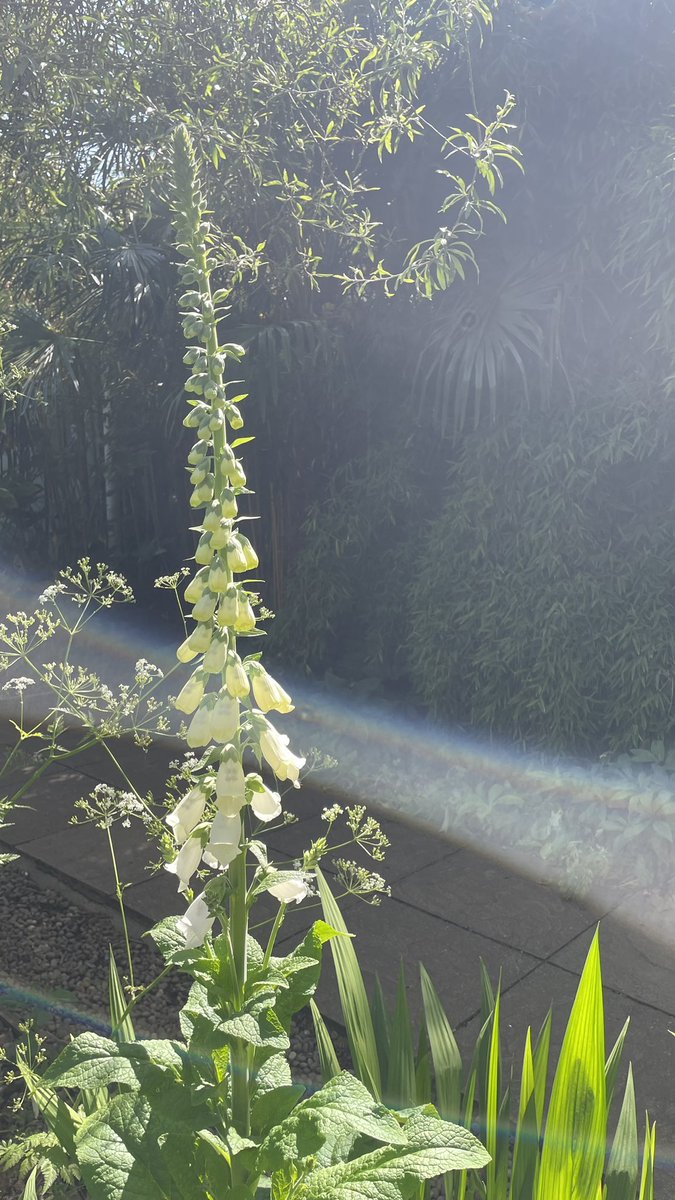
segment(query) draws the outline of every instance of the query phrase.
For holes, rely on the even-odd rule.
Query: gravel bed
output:
[[[125,974],[126,957],[119,923],[113,915],[72,894],[68,896],[36,879],[18,861],[0,868],[0,1042],[11,1056],[18,1023],[30,1015],[45,1038],[50,1059],[69,1036],[90,1028],[105,1033],[109,1031],[107,1005],[108,947],[112,945],[120,974]],[[179,1037],[177,1013],[189,985],[189,979],[178,974],[167,977],[139,1005],[133,1017],[138,1036]],[[295,1079],[310,1085],[320,1082],[319,1062],[309,1011],[304,1009],[294,1020],[289,1057]],[[133,939],[136,984],[147,983],[161,971],[162,960],[149,939]],[[9,1107],[17,1087],[0,1083],[0,1140],[10,1137],[15,1129],[26,1127],[26,1112],[14,1117]],[[22,1189],[8,1176],[0,1173],[0,1196],[8,1200],[20,1196]],[[345,1037],[338,1034],[336,1040],[339,1059],[349,1065]]]

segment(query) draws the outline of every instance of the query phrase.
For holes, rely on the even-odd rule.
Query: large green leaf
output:
[[[419,1183],[450,1171],[484,1166],[490,1157],[470,1131],[419,1111],[405,1125],[406,1141],[404,1145],[384,1146],[352,1161],[313,1171],[306,1178],[302,1191],[303,1200],[399,1200],[410,1196],[417,1190]]]
[[[547,1117],[537,1187],[537,1200],[595,1200],[600,1186],[604,1162],[607,1124],[605,1081],[604,1011],[598,933],[596,932],[588,954],[566,1031],[555,1077]]]
[[[163,1087],[167,1074],[176,1078],[182,1073],[185,1060],[185,1049],[180,1044],[165,1040],[151,1040],[120,1043],[91,1032],[85,1032],[68,1044],[44,1074],[44,1082],[53,1086],[89,1089],[104,1088],[112,1084],[125,1085],[134,1088]]]
[[[279,994],[275,1007],[276,1013],[285,1029],[289,1030],[291,1017],[306,1005],[315,992],[321,970],[323,946],[329,941],[339,936],[338,931],[323,921],[316,921],[300,945],[284,958],[272,958],[270,965],[280,973],[287,983],[287,988]]]
[[[364,1136],[373,1140],[393,1144],[405,1144],[406,1136],[396,1118],[382,1105],[375,1101],[363,1084],[347,1072],[342,1072],[329,1081],[315,1094],[299,1104],[288,1118],[271,1131],[261,1148],[260,1163],[265,1171],[277,1171],[310,1154],[315,1155],[320,1164],[327,1165],[348,1156],[357,1137]],[[321,1141],[317,1145],[317,1133]]]
[[[204,1200],[204,1189],[195,1166],[194,1148],[196,1131],[188,1121],[179,1119],[180,1105],[171,1093],[166,1097],[167,1103],[157,1108],[149,1098],[135,1091],[118,1096],[111,1101],[106,1110],[87,1119],[78,1132],[76,1150],[84,1184],[90,1200],[177,1200]],[[195,1110],[194,1121],[199,1122],[199,1110]]]

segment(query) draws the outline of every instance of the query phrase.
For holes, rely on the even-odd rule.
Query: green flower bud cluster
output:
[[[210,225],[205,218],[205,202],[196,174],[193,150],[187,132],[180,130],[175,141],[175,203],[180,250],[185,260],[179,269],[184,291],[179,298],[184,336],[190,344],[183,359],[190,372],[185,388],[189,409],[183,425],[195,430],[197,439],[188,456],[191,507],[201,513],[195,559],[198,568],[183,593],[194,625],[176,653],[180,662],[195,662],[195,669],[176,699],[176,708],[190,717],[186,736],[189,747],[205,751],[190,791],[167,820],[180,850],[168,868],[179,877],[179,890],[185,891],[200,863],[225,870],[239,853],[243,830],[240,816],[248,806],[259,820],[269,820],[281,810],[279,795],[264,787],[258,774],[245,776],[243,752],[249,746],[261,762],[265,760],[279,779],[296,783],[304,761],[288,749],[288,738],[273,727],[265,714],[272,710],[284,713],[293,709],[290,697],[253,655],[242,660],[237,649],[237,638],[259,634],[252,595],[240,577],[258,568],[258,556],[248,537],[239,528],[238,498],[249,493],[244,468],[236,453],[239,443],[228,441],[228,429],[237,430],[244,424],[239,406],[246,393],[232,394],[242,381],[225,378],[228,365],[239,362],[245,352],[240,345],[219,342],[219,321],[226,311],[227,291],[211,291]]]

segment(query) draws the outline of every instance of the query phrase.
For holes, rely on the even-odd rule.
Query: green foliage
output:
[[[369,1005],[363,1001],[364,985],[354,945],[332,944],[343,1016],[351,1046],[358,1044],[367,1052],[354,1059],[355,1069],[365,1084],[378,1075],[397,1080],[398,1095],[394,1105],[401,1110],[434,1098],[441,1116],[475,1130],[485,1141],[491,1157],[484,1171],[445,1175],[445,1194],[448,1200],[546,1200],[559,1196],[563,1200],[597,1200],[605,1185],[607,1200],[641,1200],[654,1195],[655,1134],[647,1116],[641,1183],[633,1076],[630,1064],[614,1137],[609,1137],[610,1114],[628,1023],[606,1057],[604,1010],[598,931],[588,952],[550,1087],[550,1011],[533,1045],[531,1029],[527,1029],[517,1103],[514,1075],[505,1076],[501,1045],[502,1002],[499,989],[495,994],[483,967],[482,1023],[467,1072],[456,1040],[428,971],[420,965],[423,1006],[423,1034],[412,1075],[408,1066],[413,1039],[410,1020],[399,994],[392,1026],[383,1006],[378,987]],[[324,878],[320,884],[325,913],[339,918],[339,909]],[[432,1070],[422,1094],[418,1091],[428,1044]],[[315,1005],[313,1009],[324,1042],[327,1034]],[[398,1026],[397,1035],[382,1037]]]
[[[451,473],[446,504],[421,541],[410,592],[410,672],[418,692],[434,711],[519,740],[559,749],[626,746],[663,733],[673,718],[673,693],[668,683],[675,654],[671,534],[674,509],[669,485],[673,456],[672,410],[624,385],[622,393],[587,395],[574,406],[562,402],[535,412],[515,414],[490,430],[465,439]],[[643,515],[648,506],[652,516],[647,527]]]

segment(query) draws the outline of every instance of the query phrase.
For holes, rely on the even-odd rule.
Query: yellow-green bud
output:
[[[204,517],[202,524],[203,529],[210,532],[214,532],[220,527],[221,515],[221,506],[219,501],[216,497],[212,502]]]
[[[236,405],[228,405],[225,409],[225,414],[230,425],[233,430],[238,430],[242,428],[244,424],[243,418],[239,409]]]
[[[222,597],[216,618],[218,625],[222,627],[235,625],[239,612],[239,594],[236,586],[230,586]]]
[[[192,447],[187,459],[189,466],[196,466],[204,462],[206,457],[206,452],[203,443],[199,442]]]
[[[209,591],[205,591],[195,605],[192,611],[192,616],[196,621],[201,622],[210,620],[214,614],[217,602],[216,596]]]
[[[187,662],[194,658],[197,654],[205,653],[210,644],[212,636],[212,627],[210,623],[204,623],[198,625],[184,641],[179,647],[177,651],[177,658],[182,662]]]
[[[224,567],[221,560],[217,559],[211,567],[209,572],[208,583],[210,590],[215,593],[220,594],[224,593],[231,582],[231,572]]]
[[[242,632],[248,632],[254,629],[256,625],[256,617],[247,594],[245,597],[240,597],[238,611],[234,626],[237,631]]]
[[[198,545],[195,552],[195,560],[198,564],[205,565],[209,564],[213,558],[214,554],[214,549],[211,545],[211,535],[207,534],[203,534],[199,541]]]
[[[225,548],[225,553],[227,564],[230,570],[234,572],[242,572],[247,570],[247,557],[243,549],[237,536],[235,534],[230,540]]]
[[[201,597],[205,589],[208,573],[203,566],[188,584],[185,590],[184,595],[185,601],[190,604],[195,604]]]
[[[189,476],[191,484],[197,486],[203,482],[207,477],[209,473],[209,468],[208,459],[204,458],[200,464],[193,468]]]
[[[222,515],[224,518],[233,519],[237,516],[238,508],[235,495],[231,488],[226,488],[222,490],[220,499]]]
[[[207,745],[212,738],[211,727],[212,698],[208,697],[197,710],[188,728],[186,739],[189,748],[195,748]]]
[[[259,564],[258,556],[250,541],[245,535],[238,531],[236,536],[246,560],[246,569],[249,570],[255,569]]]
[[[233,468],[228,469],[227,473],[233,486],[236,487],[244,487],[246,484],[246,477],[241,463],[238,459]]]
[[[239,656],[232,652],[228,655],[225,673],[225,685],[229,694],[237,698],[242,698],[248,695],[249,691],[249,680]]]
[[[219,527],[211,536],[211,545],[214,550],[222,550],[227,544],[231,536],[231,522],[222,520]]]

